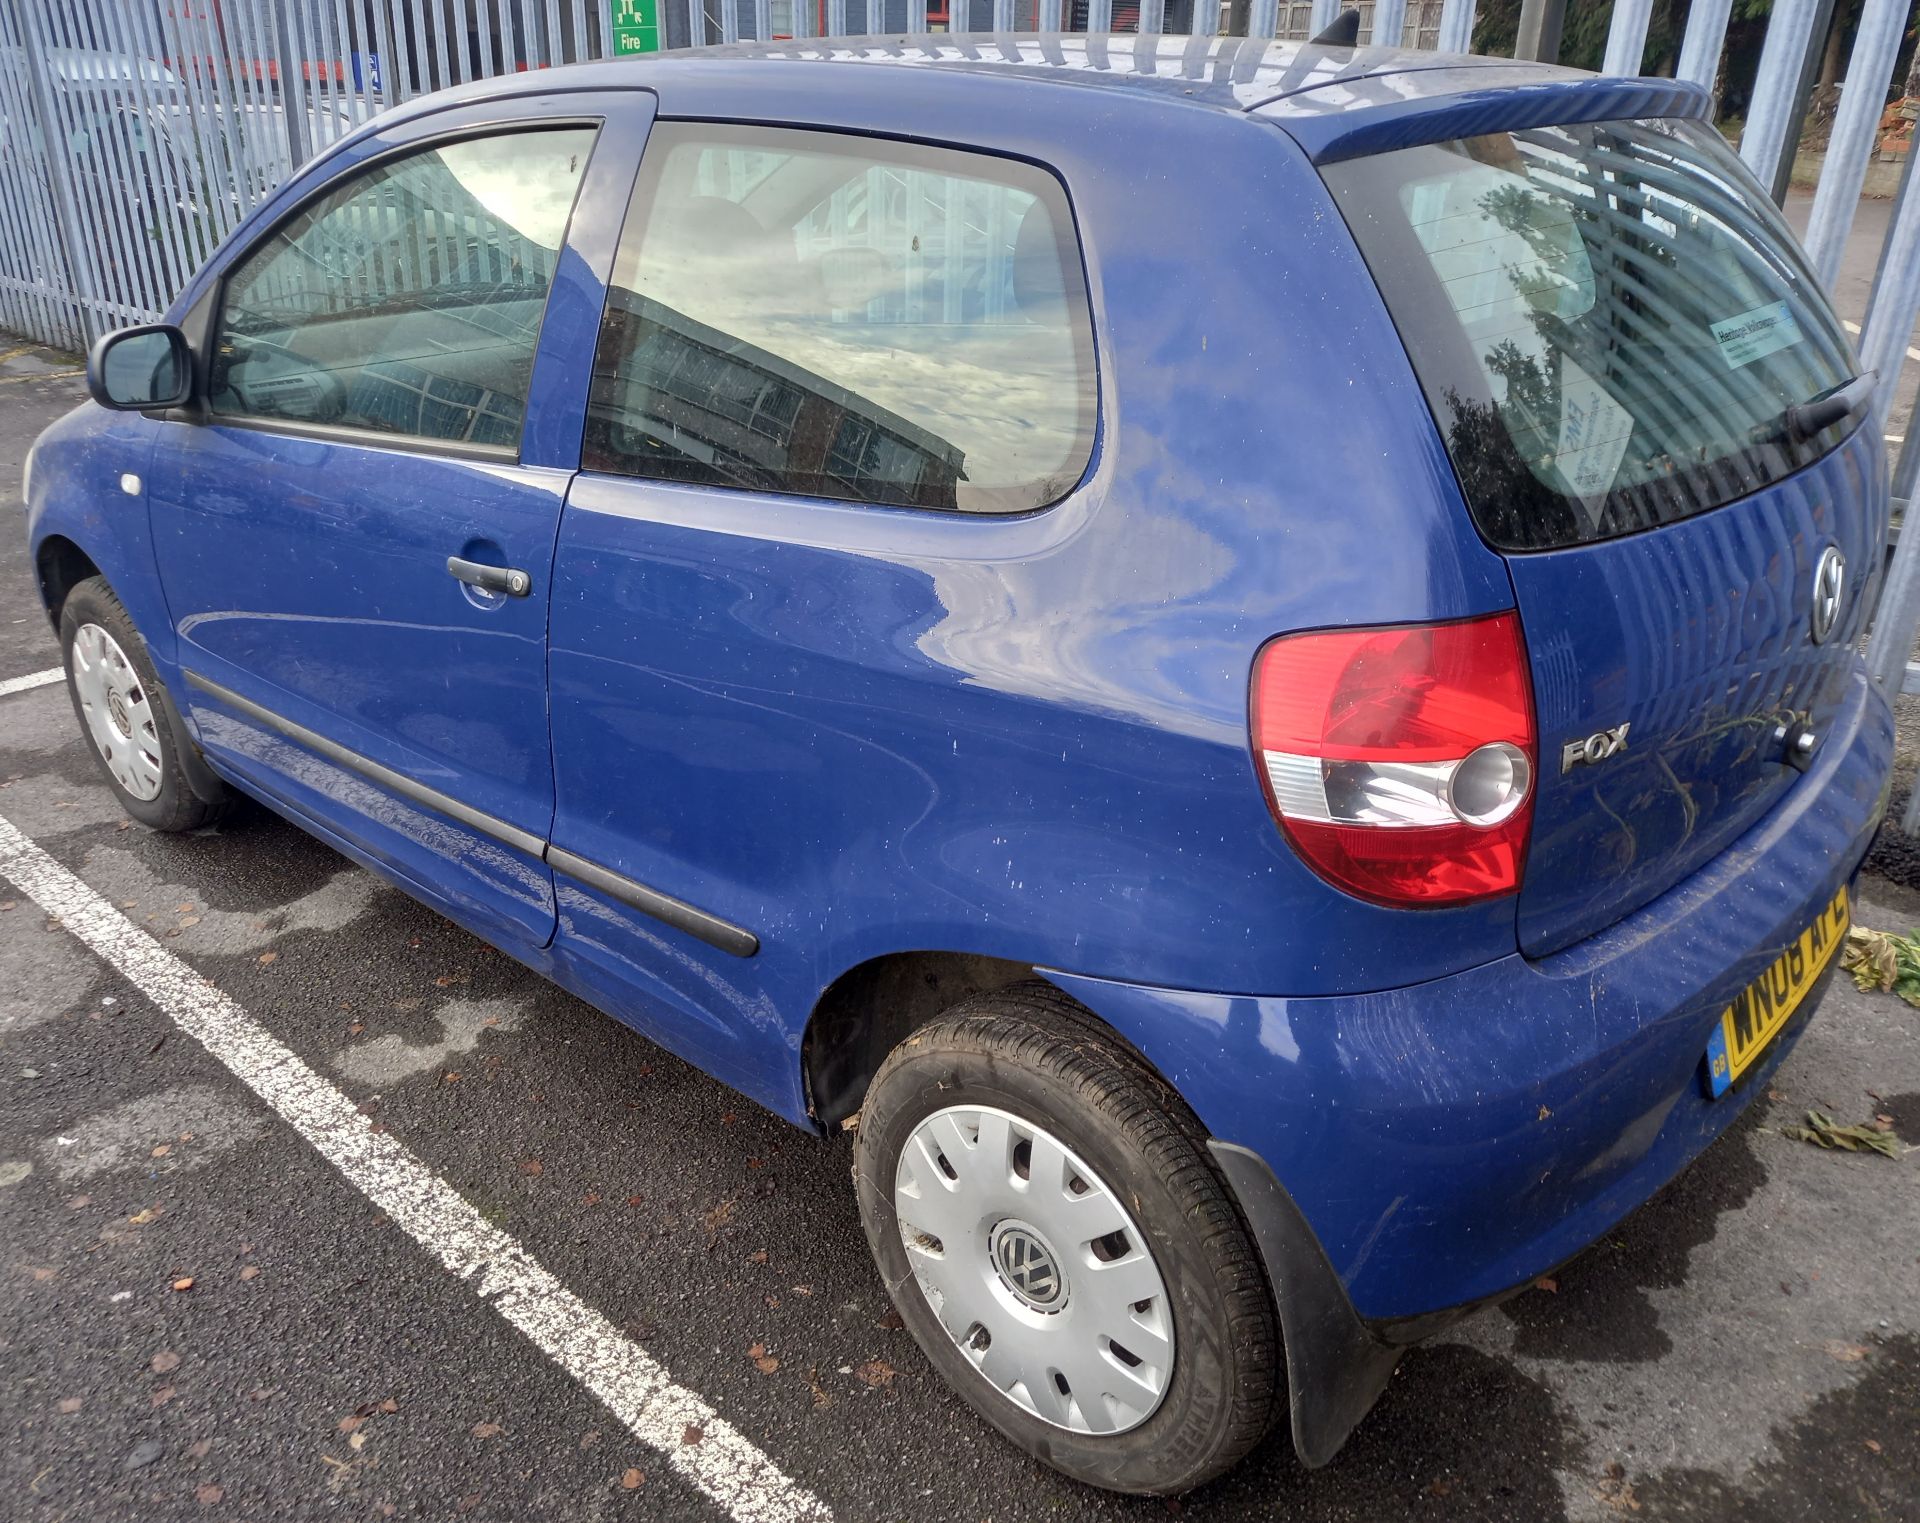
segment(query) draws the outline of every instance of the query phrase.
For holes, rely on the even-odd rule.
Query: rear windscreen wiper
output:
[[[1778,421],[1779,430],[1796,443],[1812,438],[1838,423],[1855,420],[1867,412],[1872,402],[1878,374],[1869,370],[1838,386],[1829,389],[1804,402],[1792,405],[1785,409]]]

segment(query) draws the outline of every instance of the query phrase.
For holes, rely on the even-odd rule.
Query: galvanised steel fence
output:
[[[0,0],[0,326],[72,350],[115,327],[156,318],[212,249],[298,165],[389,106],[458,82],[569,62],[741,39],[829,38],[871,32],[930,36],[929,46],[976,49],[985,39],[934,34],[995,32],[994,47],[1032,47],[1032,32],[1181,33],[1194,39],[1179,66],[1202,71],[1239,36],[1305,38],[1334,22],[1342,0]],[[1805,240],[1817,271],[1831,283],[1847,245],[1912,0],[1864,0]],[[1909,169],[1894,207],[1858,344],[1863,367],[1882,376],[1877,426],[1897,440],[1895,499],[1912,499],[1920,468],[1913,418],[1887,417],[1920,311],[1920,192]],[[1774,0],[1739,151],[1764,184],[1783,184],[1831,0]],[[1920,531],[1903,538],[1883,585],[1867,658],[1882,685],[1920,692],[1920,667],[1908,666],[1920,613]],[[1477,0],[1362,0],[1360,40],[1454,53],[1469,49]],[[1675,73],[1710,88],[1720,68],[1733,0],[1693,0]],[[1603,69],[1640,72],[1655,0],[1614,0]],[[1906,823],[1920,830],[1920,789]]]

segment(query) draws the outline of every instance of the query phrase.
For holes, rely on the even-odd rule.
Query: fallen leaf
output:
[[[769,1255],[767,1249],[759,1249],[748,1256],[750,1262],[760,1266],[768,1263]]]
[[[382,1413],[389,1414],[398,1413],[399,1405],[396,1399],[390,1397],[379,1403],[379,1409]]]
[[[163,1143],[155,1146],[151,1151],[150,1156],[156,1158],[163,1158],[169,1155],[171,1151],[171,1145]]]
[[[62,1414],[70,1415],[81,1410],[84,1399],[77,1397],[62,1398],[57,1404],[57,1411]]]
[[[817,1367],[809,1369],[808,1378],[812,1405],[816,1410],[830,1406],[833,1398],[822,1386],[818,1379]]]
[[[894,1331],[903,1329],[905,1325],[904,1320],[897,1310],[889,1308],[879,1320],[877,1325],[883,1330]]]
[[[694,1424],[688,1424],[683,1428],[682,1439],[683,1445],[690,1446],[697,1445],[702,1442],[704,1435],[703,1429],[699,1426]]]
[[[270,965],[277,960],[279,954],[276,950],[261,953],[256,960],[259,965],[264,966]]]
[[[163,1351],[154,1355],[150,1362],[150,1370],[156,1374],[167,1374],[177,1369],[181,1362],[180,1356],[172,1351]]]
[[[434,981],[435,987],[444,988],[468,982],[470,975],[465,972],[457,972],[439,976]]]
[[[178,925],[181,929],[194,927],[201,922],[201,917],[197,915],[187,915],[178,920]]]
[[[357,1036],[363,1033],[365,1028],[364,1023],[355,1021],[348,1024],[346,1031],[351,1036]]]
[[[589,1192],[582,1198],[582,1204],[590,1207],[599,1204],[602,1198],[598,1192]]]
[[[243,1267],[239,1272],[239,1278],[243,1281],[249,1281],[255,1278],[260,1273],[259,1266],[250,1264]]]
[[[766,1306],[770,1309],[777,1309],[780,1304],[779,1297],[770,1294],[764,1297]]]
[[[1855,926],[1849,930],[1841,965],[1851,974],[1858,988],[1864,992],[1892,992],[1911,1005],[1920,1007],[1920,932],[1904,936]]]
[[[366,1440],[365,1433],[357,1431],[348,1435],[348,1443],[355,1452],[359,1452],[364,1447]]]
[[[362,1415],[356,1413],[345,1416],[338,1420],[337,1427],[338,1431],[350,1434],[360,1427],[364,1420]]]
[[[770,1375],[778,1371],[780,1367],[780,1361],[777,1357],[769,1356],[762,1356],[755,1359],[754,1362],[761,1373],[765,1375]]]
[[[1873,1453],[1878,1454],[1882,1452],[1882,1445],[1876,1440],[1870,1438],[1863,1440],[1863,1446]]]
[[[1810,1109],[1806,1112],[1807,1124],[1785,1126],[1780,1129],[1784,1136],[1814,1144],[1826,1149],[1839,1149],[1851,1152],[1870,1150],[1896,1160],[1900,1155],[1900,1144],[1892,1134],[1870,1125],[1841,1125],[1819,1110]]]
[[[171,1285],[171,1289],[176,1292],[183,1292],[190,1291],[196,1282],[193,1277],[188,1276],[175,1279]]]
[[[1828,1341],[1823,1346],[1825,1352],[1831,1357],[1840,1362],[1860,1362],[1867,1358],[1870,1351],[1865,1346],[1837,1341]]]
[[[442,1084],[459,1084],[463,1078],[459,1071],[445,1071],[442,1076]]]
[[[176,905],[176,913],[181,914],[191,913],[196,906],[192,902],[189,902]]]
[[[600,1430],[590,1429],[585,1432],[578,1442],[578,1447],[582,1450],[588,1450],[597,1446],[601,1438]]]
[[[623,1489],[630,1491],[636,1490],[644,1484],[645,1478],[644,1473],[637,1468],[630,1467],[623,1472],[620,1479],[620,1483]]]
[[[537,1158],[531,1158],[521,1163],[520,1170],[523,1174],[531,1176],[540,1176],[544,1170],[544,1166],[541,1160]]]
[[[1534,1288],[1550,1293],[1557,1293],[1559,1287],[1557,1279],[1552,1276],[1540,1276],[1534,1283]]]
[[[485,1421],[474,1424],[470,1431],[473,1437],[485,1440],[498,1436],[503,1430],[501,1424]]]
[[[196,1499],[200,1504],[209,1506],[219,1503],[224,1495],[223,1488],[216,1484],[206,1483],[196,1488],[195,1495]]]
[[[166,1385],[155,1389],[150,1395],[150,1406],[155,1409],[162,1407],[172,1400],[177,1393],[175,1387],[171,1385]]]
[[[156,1219],[161,1213],[161,1209],[149,1207],[144,1209],[138,1213],[127,1218],[130,1225],[145,1225]]]
[[[856,1377],[869,1387],[876,1388],[889,1388],[897,1373],[885,1360],[873,1359],[856,1366],[853,1372]]]
[[[190,1458],[199,1459],[205,1458],[212,1446],[212,1439],[200,1439],[188,1447],[187,1453]]]
[[[705,1213],[703,1220],[709,1235],[717,1234],[720,1229],[731,1223],[737,1210],[737,1201],[731,1197],[722,1201]]]
[[[33,1267],[31,1271],[32,1278],[37,1282],[44,1283],[52,1280],[56,1277],[58,1270],[52,1267]]]
[[[630,1207],[636,1207],[642,1204],[645,1199],[644,1195],[639,1195],[631,1195],[626,1198],[626,1204]]]
[[[91,1195],[82,1194],[72,1198],[66,1203],[68,1209],[73,1210],[83,1209],[93,1204]]]

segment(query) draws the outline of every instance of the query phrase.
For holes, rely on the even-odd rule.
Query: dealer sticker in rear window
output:
[[[1737,369],[1757,359],[1801,343],[1803,335],[1787,301],[1781,300],[1710,324],[1711,331],[1729,368]]]

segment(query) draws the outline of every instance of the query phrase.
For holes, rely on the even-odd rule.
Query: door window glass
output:
[[[1056,501],[1079,481],[1091,453],[1096,401],[1087,296],[1071,217],[1058,181],[1033,166],[980,154],[828,134],[700,124],[656,127],[618,256],[592,382],[583,462],[589,469],[666,480],[884,504],[981,512],[1018,512]]]
[[[573,202],[595,133],[587,127],[460,140],[378,165],[315,201],[263,241],[228,276],[211,368],[211,404],[215,413],[337,426],[427,439],[512,447],[519,441],[540,322]]]

